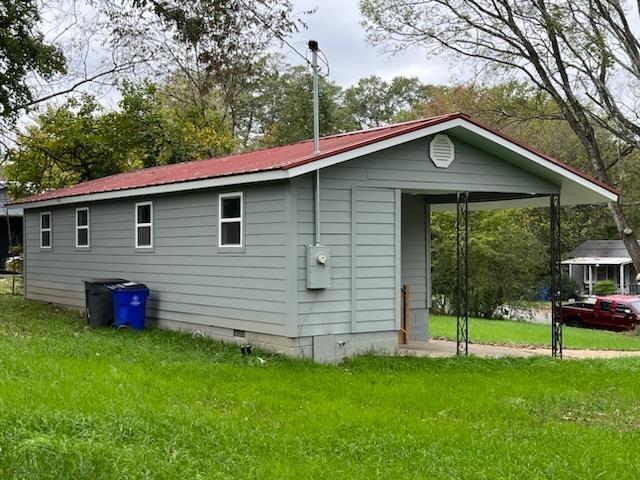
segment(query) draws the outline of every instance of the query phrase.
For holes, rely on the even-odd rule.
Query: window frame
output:
[[[40,237],[39,241],[40,249],[44,249],[48,250],[52,249],[53,240],[52,235],[53,235],[52,230],[53,230],[52,225],[52,215],[51,211],[47,211],[43,212],[40,212],[39,221],[39,227]],[[43,228],[42,224],[42,220],[45,215],[48,215],[49,219],[49,228]],[[43,233],[48,231],[49,235],[49,245],[43,245]]]
[[[85,249],[90,248],[90,242],[91,244],[90,235],[90,214],[89,207],[80,207],[75,209],[75,247],[78,248]],[[79,230],[86,230],[87,234],[87,242],[84,246],[79,244]],[[87,219],[86,225],[79,225],[78,220],[78,215],[80,211],[86,211]]]
[[[218,196],[218,247],[226,249],[231,248],[240,249],[244,248],[244,216],[245,212],[244,201],[244,195],[242,191],[235,191],[237,192],[220,193]],[[222,244],[222,225],[225,223],[235,223],[239,221],[240,227],[239,244]],[[222,214],[223,210],[223,201],[228,198],[240,198],[240,216],[238,217],[223,218]]]
[[[153,249],[154,240],[153,229],[153,222],[154,218],[153,211],[153,201],[147,201],[143,202],[135,202],[135,225],[134,229],[135,243],[135,249]],[[149,227],[150,231],[149,239],[150,241],[149,245],[139,245],[139,227]],[[149,223],[140,223],[138,211],[140,206],[149,206],[150,208]]]

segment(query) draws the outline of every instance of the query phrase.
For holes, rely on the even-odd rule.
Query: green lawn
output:
[[[469,340],[476,343],[507,345],[549,346],[551,334],[549,325],[503,320],[491,320],[476,318],[469,318]],[[640,350],[640,336],[636,335],[631,332],[623,332],[619,333],[607,331],[564,326],[563,330],[564,348],[615,350]],[[431,315],[429,332],[433,338],[455,340],[456,336],[456,317],[437,315]]]
[[[141,333],[88,330],[79,315],[0,294],[0,479],[307,479],[365,479],[372,478],[455,479],[548,478],[552,479],[639,478],[638,446],[640,442],[640,360],[632,359],[601,361],[561,361],[548,358],[487,360],[471,358],[434,359],[420,358],[360,357],[338,366],[323,366],[262,354],[264,365],[255,357],[241,357],[235,347],[181,334],[150,330]]]

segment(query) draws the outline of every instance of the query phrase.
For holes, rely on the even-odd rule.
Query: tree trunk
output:
[[[639,245],[634,231],[629,227],[625,216],[619,203],[614,202],[610,202],[608,206],[618,230],[635,268],[636,272],[640,272],[640,245]]]

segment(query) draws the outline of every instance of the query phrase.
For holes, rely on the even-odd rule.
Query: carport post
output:
[[[561,298],[562,284],[561,262],[560,213],[560,198],[558,194],[551,194],[550,199],[550,272],[551,276],[550,287],[551,313],[552,340],[552,356],[562,358],[563,354],[562,321],[562,302]]]
[[[625,285],[624,264],[619,265],[619,293],[621,294],[625,294]]]
[[[456,338],[457,342],[457,355],[468,355],[468,312],[469,308],[468,285],[468,208],[469,192],[457,192],[456,241],[457,241],[456,258],[456,280],[455,303],[457,334]]]

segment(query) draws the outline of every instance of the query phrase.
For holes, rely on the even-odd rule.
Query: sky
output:
[[[358,0],[293,0],[295,13],[316,9],[315,13],[303,17],[309,28],[295,34],[288,41],[301,52],[306,53],[308,40],[313,39],[318,41],[320,47],[328,58],[330,66],[330,79],[344,87],[357,82],[360,78],[375,74],[387,80],[399,75],[417,77],[425,83],[440,84],[458,82],[465,79],[464,69],[455,67],[442,60],[427,59],[424,51],[418,48],[406,51],[399,55],[391,55],[385,52],[382,47],[371,46],[367,43],[365,31],[361,24],[361,16],[358,5]],[[303,62],[296,54],[283,47],[282,52],[286,54],[291,63],[296,64]]]
[[[293,34],[286,40],[299,51],[307,55],[307,44],[310,39],[318,41],[321,49],[328,59],[330,66],[329,80],[346,87],[355,83],[360,79],[372,75],[378,75],[387,81],[396,76],[417,77],[426,84],[451,84],[471,79],[470,69],[453,65],[441,59],[427,59],[425,51],[419,48],[405,50],[400,54],[392,54],[385,52],[383,47],[370,45],[367,41],[357,0],[293,0],[294,15],[304,21],[308,28]],[[91,17],[96,13],[89,4],[82,4],[82,8],[75,8],[75,2],[63,2],[53,3],[62,6],[42,11],[42,29],[46,37],[62,46],[71,66],[76,61],[90,73],[103,70],[102,62],[110,62],[110,52],[104,46],[102,37],[93,38]],[[107,84],[90,83],[78,90],[94,93],[103,105],[109,108],[115,107],[120,98],[120,90]],[[273,49],[283,54],[291,64],[296,65],[305,62],[288,47],[276,41]],[[47,81],[43,89],[61,89],[70,78],[61,78],[62,86]],[[81,79],[84,75],[81,67],[78,74]],[[304,13],[315,10],[311,15]],[[57,98],[54,103],[63,99]]]

